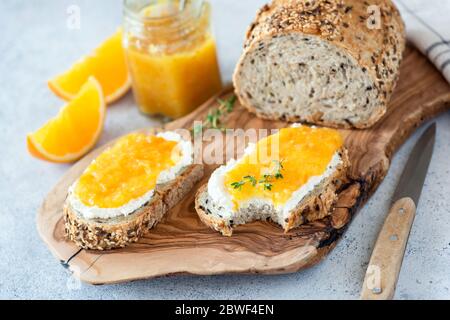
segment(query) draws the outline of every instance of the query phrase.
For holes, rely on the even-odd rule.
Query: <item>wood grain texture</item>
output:
[[[194,209],[194,190],[186,199],[169,212],[166,218],[140,241],[124,249],[102,252],[80,250],[72,243],[65,240],[62,216],[62,207],[69,186],[74,182],[91,160],[97,156],[102,149],[96,150],[74,165],[48,195],[39,212],[37,222],[39,233],[55,256],[85,282],[96,284],[114,283],[174,274],[192,274],[205,275],[229,273],[283,273],[294,272],[317,263],[334,247],[359,207],[366,201],[386,175],[393,154],[403,142],[422,122],[450,108],[450,86],[426,59],[416,50],[408,47],[401,70],[401,77],[387,114],[378,124],[367,130],[342,130],[352,166],[350,174],[351,179],[340,194],[337,208],[329,217],[297,228],[286,234],[277,226],[269,222],[257,222],[237,227],[232,238],[223,237],[201,223]],[[235,110],[226,119],[227,128],[278,128],[288,125],[282,122],[264,121],[247,112],[243,107],[236,105]],[[218,106],[214,97],[189,116],[166,125],[165,129],[190,128],[193,121],[203,119],[212,106]],[[205,183],[214,167],[207,165],[204,179],[195,188]],[[232,90],[228,89],[220,95],[223,99],[232,94]]]
[[[416,212],[416,206],[414,202],[411,198],[403,198],[394,203],[384,223],[379,235],[371,257],[364,281],[361,294],[361,299],[366,300],[389,300],[393,298],[401,267],[407,243]]]

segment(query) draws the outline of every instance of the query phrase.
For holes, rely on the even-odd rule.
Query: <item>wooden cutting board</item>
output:
[[[375,190],[387,173],[392,155],[412,132],[427,119],[450,108],[450,86],[427,60],[415,49],[408,47],[402,67],[400,81],[390,105],[389,111],[385,118],[370,130],[343,130],[352,166],[349,183],[340,194],[337,208],[330,217],[299,227],[286,234],[274,224],[269,222],[257,222],[237,227],[232,238],[224,237],[203,225],[198,218],[194,209],[194,190],[184,201],[174,208],[160,224],[137,243],[126,248],[105,252],[81,250],[72,243],[65,240],[62,213],[62,208],[68,188],[102,148],[94,151],[71,168],[47,196],[38,214],[37,225],[40,234],[54,255],[80,279],[91,284],[108,284],[167,275],[184,274],[208,275],[230,273],[261,273],[268,274],[293,272],[316,264],[333,249],[357,210]],[[279,128],[288,124],[260,120],[237,104],[226,120],[226,128]],[[166,125],[166,129],[190,128],[194,120],[204,119],[210,108],[218,106],[214,97],[191,115]],[[196,188],[206,182],[214,166],[207,166],[205,178]],[[233,93],[230,87],[219,96],[225,98]]]

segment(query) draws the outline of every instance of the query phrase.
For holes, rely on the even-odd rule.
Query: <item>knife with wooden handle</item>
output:
[[[436,124],[432,123],[427,129],[420,138],[413,149],[400,179],[392,200],[392,205],[376,242],[365,277],[361,294],[361,299],[366,300],[385,300],[393,298],[403,259],[409,235],[414,219],[416,213],[416,209],[431,159],[435,142],[436,128]]]

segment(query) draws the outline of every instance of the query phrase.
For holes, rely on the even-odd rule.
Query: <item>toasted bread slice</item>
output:
[[[85,249],[100,250],[106,250],[124,247],[131,243],[138,241],[145,232],[149,230],[162,220],[165,214],[180,201],[185,197],[185,196],[203,176],[203,166],[198,164],[194,164],[185,168],[178,174],[177,178],[164,184],[156,185],[155,192],[150,201],[129,215],[106,219],[85,219],[84,216],[72,208],[67,200],[64,207],[65,230],[66,235],[70,240],[75,242],[78,246]]]
[[[213,229],[220,232],[225,236],[231,236],[233,232],[233,227],[258,220],[270,220],[281,225],[286,232],[302,224],[323,218],[331,214],[334,206],[337,200],[337,192],[347,180],[347,174],[349,166],[349,161],[346,149],[342,149],[338,151],[341,162],[334,169],[333,173],[314,186],[313,190],[303,197],[289,213],[288,217],[284,217],[272,206],[254,204],[242,209],[230,216],[230,213],[224,211],[225,209],[214,202],[208,193],[207,184],[203,185],[199,190],[196,197],[196,210],[202,222]]]

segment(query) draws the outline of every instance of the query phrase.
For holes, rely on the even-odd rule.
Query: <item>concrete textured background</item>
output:
[[[51,254],[39,237],[35,226],[36,212],[46,194],[68,169],[69,165],[55,165],[33,159],[27,154],[25,142],[26,133],[36,129],[56,113],[62,102],[47,89],[46,81],[96,46],[99,42],[113,32],[121,22],[121,0],[99,0],[95,1],[79,0],[1,0],[0,7],[0,141],[2,145],[0,167],[0,298],[63,299],[242,299],[250,298],[271,299],[354,299],[358,297],[366,267],[376,238],[389,206],[390,198],[408,155],[422,128],[411,137],[394,158],[389,174],[374,196],[356,217],[335,250],[319,265],[299,273],[273,276],[214,276],[202,277],[186,276],[163,278],[109,286],[94,286],[77,283]],[[396,293],[398,299],[450,298],[450,160],[450,112],[438,118],[437,144],[412,231]],[[228,81],[240,52],[245,29],[263,0],[213,0],[214,22],[223,76]],[[108,109],[106,125],[100,144],[135,129],[155,125],[159,122],[140,115],[134,105],[132,97],[128,95]],[[81,30],[70,30],[66,27],[67,7],[77,5],[81,10]]]

